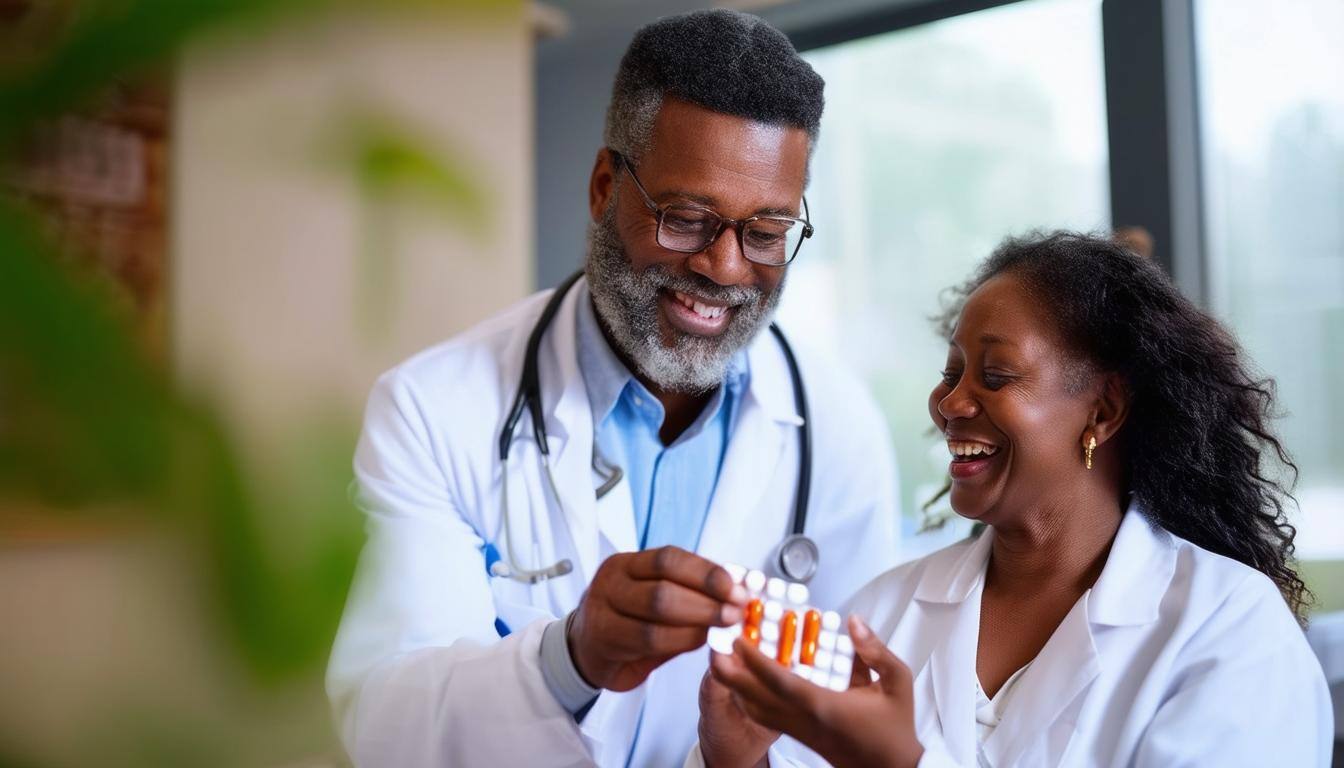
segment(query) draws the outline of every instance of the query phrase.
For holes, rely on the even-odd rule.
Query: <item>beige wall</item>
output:
[[[248,429],[268,430],[330,405],[357,413],[377,372],[522,297],[532,284],[531,37],[520,7],[512,18],[404,17],[375,16],[335,21],[243,45],[203,45],[186,57],[177,80],[171,278],[172,355],[188,382],[206,384]],[[371,113],[392,121],[434,153],[461,166],[485,199],[488,215],[474,236],[440,206],[399,198],[382,201],[380,224],[370,224],[346,138],[361,116]],[[360,303],[381,289],[391,308],[384,317],[365,322]],[[386,285],[369,280],[362,251],[373,237],[373,268]]]

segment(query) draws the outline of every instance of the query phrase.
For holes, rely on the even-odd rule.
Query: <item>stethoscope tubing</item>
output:
[[[568,292],[584,273],[580,270],[567,278],[555,289],[529,335],[518,389],[500,432],[498,442],[498,455],[502,466],[501,519],[506,537],[507,564],[496,561],[490,570],[493,575],[504,576],[533,584],[572,572],[572,562],[566,558],[542,569],[527,569],[519,566],[509,522],[508,494],[510,449],[517,426],[524,412],[529,413],[533,432],[540,454],[547,486],[558,504],[562,504],[552,471],[542,409],[538,356],[541,341]],[[772,322],[768,327],[782,349],[789,372],[800,423],[798,427],[799,443],[799,471],[789,532],[777,547],[774,558],[778,568],[794,581],[808,581],[815,572],[818,558],[817,547],[805,534],[811,474],[811,443],[810,416],[801,372],[792,348],[779,327]],[[810,553],[810,561],[802,573],[789,573],[786,547],[798,553],[795,543]],[[620,480],[623,474],[621,467],[613,467],[614,471],[599,490],[598,497],[605,496]],[[540,543],[537,539],[534,509],[529,505],[532,527],[534,557],[539,553]]]

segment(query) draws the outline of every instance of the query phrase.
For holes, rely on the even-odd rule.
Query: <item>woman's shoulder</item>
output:
[[[925,583],[935,580],[941,583],[949,580],[967,561],[979,539],[972,535],[934,552],[892,568],[878,575],[858,591],[847,605],[847,611],[864,617],[875,627],[883,622],[882,617],[888,614],[899,616]]]
[[[1255,658],[1261,669],[1295,668],[1312,677],[1320,676],[1319,667],[1296,618],[1275,582],[1262,572],[1234,559],[1211,551],[1179,537],[1173,536],[1176,553],[1172,576],[1160,609],[1174,638],[1181,641],[1180,657],[1196,665],[1208,657],[1222,657],[1229,647],[1239,648],[1238,655]]]

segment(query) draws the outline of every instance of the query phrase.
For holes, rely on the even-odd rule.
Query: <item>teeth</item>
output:
[[[674,292],[675,297],[685,306],[695,312],[700,316],[707,319],[712,319],[720,317],[727,311],[727,307],[708,305],[680,292]]]
[[[950,452],[953,456],[962,457],[967,457],[983,455],[988,456],[992,455],[997,452],[997,447],[973,441],[947,440],[947,444]]]

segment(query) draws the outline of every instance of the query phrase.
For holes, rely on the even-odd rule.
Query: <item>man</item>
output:
[[[780,33],[752,15],[709,10],[663,20],[640,30],[622,61],[589,189],[592,223],[584,279],[562,293],[537,295],[383,375],[372,392],[354,467],[371,534],[331,662],[329,684],[345,744],[359,765],[680,765],[695,739],[698,685],[706,669],[706,628],[740,622],[745,595],[718,564],[732,562],[763,569],[778,561],[776,546],[790,530],[800,470],[800,410],[784,348],[766,329],[783,288],[786,267],[809,229],[802,194],[822,109],[822,82]],[[805,532],[818,546],[821,562],[811,583],[814,604],[833,607],[896,560],[893,463],[881,417],[859,384],[800,353],[800,372],[810,412],[811,476]],[[515,402],[537,328],[537,399]]]

